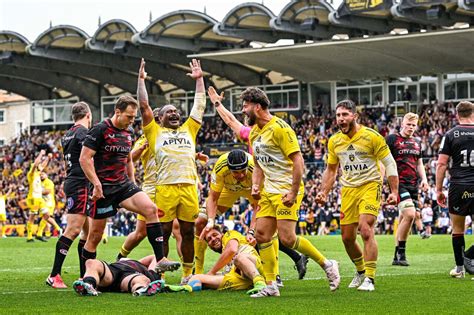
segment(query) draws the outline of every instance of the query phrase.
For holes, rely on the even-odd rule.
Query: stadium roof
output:
[[[238,85],[243,86],[282,83],[297,80],[310,82],[318,81],[373,78],[398,75],[469,71],[474,69],[468,57],[472,43],[472,29],[432,32],[447,26],[463,23],[474,24],[474,4],[469,0],[345,0],[336,10],[326,0],[291,0],[277,15],[260,3],[244,3],[233,8],[220,22],[201,12],[185,10],[168,13],[151,22],[144,30],[138,31],[127,21],[114,19],[101,24],[92,37],[79,28],[69,25],[54,26],[44,31],[31,43],[22,35],[9,31],[0,31],[0,88],[18,93],[31,99],[76,95],[98,106],[101,96],[135,91],[139,60],[143,57],[147,62],[147,84],[150,94],[158,94],[194,90],[194,81],[185,75],[189,70],[190,55],[205,58],[202,62],[207,83],[223,89]],[[275,45],[280,40],[292,40],[297,46],[255,49],[245,49],[250,47]],[[397,28],[416,33],[395,37],[388,34]],[[335,38],[351,38],[347,41],[334,41]]]
[[[326,42],[292,46],[242,50],[200,54],[192,57],[222,61],[229,61],[269,68],[306,82],[396,77],[409,75],[463,72],[474,72],[474,64],[471,53],[473,45],[474,29],[419,33],[399,36],[380,37],[342,41]]]

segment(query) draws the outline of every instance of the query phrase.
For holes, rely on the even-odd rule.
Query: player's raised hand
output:
[[[253,186],[252,184],[251,196],[256,200],[260,200],[261,198],[260,192],[260,188],[259,186],[254,184]]]
[[[209,231],[213,228],[215,223],[214,220],[215,219],[209,218],[208,221],[207,225],[204,227],[199,237],[199,238],[201,241],[205,240],[205,237]]]
[[[427,181],[422,181],[420,184],[420,188],[425,192],[429,190],[430,187]]]
[[[142,58],[140,63],[139,74],[139,79],[144,79],[142,80],[146,79],[147,75],[146,71],[145,70],[145,63],[146,65],[144,58]]]
[[[391,193],[390,193],[387,198],[386,203],[392,205],[396,205],[398,202],[398,198],[397,194]]]
[[[220,96],[212,86],[211,85],[208,89],[208,95],[211,102],[211,103],[215,105],[218,102],[222,102],[222,101],[224,98],[224,92],[221,92]]]
[[[325,204],[327,200],[327,197],[325,193],[321,191],[319,192],[318,192],[315,198],[315,201],[316,203]]]
[[[203,73],[201,67],[200,61],[196,59],[192,59],[192,61],[189,65],[191,69],[191,73],[187,73],[187,75],[195,80],[199,79],[199,78],[203,77]]]
[[[446,196],[444,193],[445,192],[440,191],[442,192],[437,192],[437,201],[438,205],[439,205],[444,208],[446,208],[447,207]]]
[[[290,192],[287,193],[283,195],[281,200],[282,200],[283,205],[287,207],[292,207],[296,202],[296,194],[290,191]]]

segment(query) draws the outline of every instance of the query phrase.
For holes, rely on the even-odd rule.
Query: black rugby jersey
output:
[[[461,124],[449,130],[445,135],[442,140],[439,153],[451,156],[451,165],[449,171],[451,178],[451,183],[462,184],[474,184],[474,125],[466,124]]]
[[[61,140],[61,144],[63,148],[63,152],[66,165],[67,175],[67,179],[71,179],[86,180],[85,175],[80,165],[79,160],[84,140],[89,130],[82,125],[78,124],[71,127],[64,135]]]
[[[123,129],[119,129],[115,127],[110,119],[106,119],[95,126],[90,130],[83,145],[97,152],[94,156],[94,164],[96,173],[100,181],[104,185],[114,185],[123,183],[128,180],[127,169],[127,160],[133,144],[133,131],[131,128]]]

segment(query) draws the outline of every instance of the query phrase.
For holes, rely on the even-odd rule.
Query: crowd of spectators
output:
[[[337,182],[325,205],[315,203],[315,196],[320,189],[327,143],[330,136],[338,130],[333,113],[322,115],[314,115],[304,111],[300,117],[288,116],[288,121],[296,132],[306,164],[305,187],[305,195],[302,203],[299,220],[305,228],[298,228],[298,233],[304,233],[322,235],[339,232],[339,211],[341,200],[341,185]],[[2,175],[1,184],[2,190],[7,194],[7,224],[26,224],[28,213],[25,200],[28,188],[26,174],[35,156],[42,148],[54,155],[46,171],[56,186],[57,207],[55,217],[59,224],[65,225],[64,212],[65,197],[62,186],[65,176],[65,172],[60,143],[62,132],[58,131],[41,132],[35,128],[30,134],[26,132],[0,149],[0,167]],[[419,130],[415,135],[421,138],[423,156],[428,180],[431,187],[429,191],[421,193],[420,205],[432,210],[431,222],[433,227],[433,233],[447,233],[449,229],[449,217],[446,209],[440,209],[436,203],[436,194],[434,189],[437,154],[443,134],[455,124],[455,106],[451,103],[444,104],[425,105],[420,110]],[[217,146],[239,142],[230,129],[219,118],[205,121],[198,135],[198,149],[202,150],[211,146]],[[400,122],[400,117],[395,116],[390,108],[360,109],[360,123],[376,130],[384,136],[396,132]],[[136,219],[134,215],[120,210],[116,217],[111,220],[112,235],[126,235],[134,229]],[[378,219],[378,233],[392,233],[398,212],[395,207],[383,206]],[[212,168],[212,159],[210,164],[196,163],[200,181],[199,190],[202,205],[208,193],[210,172]],[[232,220],[235,227],[242,226],[244,232],[247,224],[244,219],[250,207],[246,202],[239,205],[225,218]],[[137,180],[141,178],[142,170],[141,166],[137,165]],[[137,137],[142,133],[138,124],[135,128]],[[384,196],[388,195],[388,187],[384,185]]]

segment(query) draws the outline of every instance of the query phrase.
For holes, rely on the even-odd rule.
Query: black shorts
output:
[[[418,189],[417,187],[400,184],[399,187],[399,194],[400,202],[405,200],[410,199],[412,200],[415,206],[416,211],[421,211],[419,210],[418,195]]]
[[[102,186],[104,198],[97,200],[90,208],[88,212],[88,216],[94,219],[102,219],[114,216],[117,212],[117,210],[121,202],[131,197],[141,191],[141,190],[137,185],[130,181],[121,184],[115,185],[106,185]],[[90,190],[92,193],[92,188]]]
[[[142,266],[141,271],[134,268],[126,263],[122,261],[118,261],[114,263],[108,264],[102,261],[104,268],[107,266],[111,272],[113,278],[112,282],[109,286],[105,287],[100,287],[99,290],[105,292],[105,291],[112,292],[121,292],[121,284],[123,280],[127,277],[131,275],[140,276],[145,276],[150,279],[150,281],[160,280],[162,277],[152,270],[146,270],[146,267]],[[131,283],[134,277],[130,277],[128,284],[128,292],[131,292]]]
[[[87,213],[88,205],[90,202],[88,198],[89,186],[88,181],[81,180],[77,179],[66,179],[64,183],[64,191],[66,195],[66,210],[68,214],[79,214],[86,215]]]
[[[474,215],[474,185],[466,185],[451,183],[448,194],[448,203],[449,213],[462,216]]]

